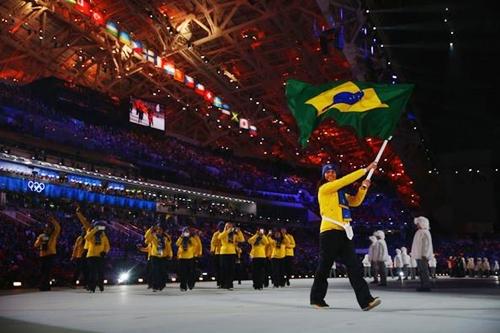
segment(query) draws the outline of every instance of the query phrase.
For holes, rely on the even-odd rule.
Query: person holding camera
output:
[[[87,249],[87,261],[89,273],[88,290],[94,294],[97,285],[102,293],[104,289],[104,263],[105,257],[110,250],[110,245],[109,240],[105,233],[106,227],[102,221],[96,221],[92,223],[92,228],[86,233],[85,238]]]
[[[200,231],[193,228],[192,231],[193,238],[195,246],[194,255],[194,265],[193,270],[188,282],[188,287],[191,291],[193,289],[199,276],[198,266],[199,260],[202,256],[203,252],[202,242],[200,236]]]
[[[218,288],[221,288],[222,284],[220,265],[221,260],[220,259],[220,249],[222,244],[218,237],[224,230],[224,222],[220,221],[217,226],[217,230],[213,234],[211,241],[210,248],[210,252],[212,256],[213,267],[214,267],[217,285]]]
[[[89,289],[88,283],[89,265],[87,259],[88,243],[85,239],[86,233],[92,228],[91,224],[88,220],[83,214],[80,206],[77,204],[75,212],[78,219],[82,225],[82,234],[83,252],[79,263],[83,269],[85,285],[87,290]],[[78,237],[75,243],[77,246]],[[78,261],[77,264],[78,266]]]
[[[252,272],[253,288],[256,290],[262,290],[264,285],[264,279],[266,272],[266,248],[269,243],[268,237],[264,234],[265,230],[261,228],[257,230],[257,231],[253,236],[248,239],[248,243],[252,246],[250,254],[252,262]]]
[[[182,231],[181,235],[176,242],[178,248],[177,252],[178,266],[178,270],[180,281],[180,291],[187,291],[189,284],[190,280],[194,274],[194,260],[197,244],[195,240],[188,227],[184,227]]]
[[[159,291],[163,290],[166,285],[166,280],[167,274],[166,270],[167,262],[167,258],[172,256],[171,240],[169,235],[165,231],[161,224],[159,223],[147,230],[145,234],[145,242],[150,248],[151,271],[152,285],[153,292]]]
[[[233,290],[233,283],[235,271],[236,253],[236,249],[237,243],[245,241],[242,231],[238,228],[234,227],[232,223],[226,223],[224,230],[218,237],[221,243],[220,257],[221,261],[222,289]]]
[[[52,271],[56,255],[56,248],[57,240],[60,234],[61,228],[59,223],[51,214],[48,218],[49,222],[44,225],[43,232],[37,238],[34,244],[34,247],[39,249],[39,256],[41,264],[41,276],[39,286],[39,291],[50,291],[51,289],[50,283]]]
[[[292,234],[288,233],[286,228],[281,228],[281,232],[284,237],[288,239],[288,244],[286,247],[286,249],[284,261],[284,270],[286,285],[290,287],[290,279],[293,272],[294,247],[295,248],[296,247],[296,243],[294,238]]]
[[[269,237],[269,241],[272,247],[271,264],[272,262],[272,281],[275,288],[285,286],[285,267],[284,263],[286,254],[286,247],[290,245],[289,239],[284,235],[282,234],[281,230],[277,230]]]

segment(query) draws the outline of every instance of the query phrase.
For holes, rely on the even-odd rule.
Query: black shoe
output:
[[[427,287],[420,287],[416,288],[416,291],[419,292],[430,292],[431,290],[431,288]]]
[[[290,281],[287,281],[286,284],[288,286],[290,286]]]
[[[316,302],[312,301],[310,302],[311,306],[318,308],[329,308],[329,305],[323,300],[319,301]]]
[[[376,297],[371,302],[370,301],[366,307],[362,308],[363,311],[368,311],[372,309],[381,304],[381,302],[380,298]]]

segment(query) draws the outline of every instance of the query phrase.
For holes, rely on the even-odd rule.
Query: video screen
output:
[[[155,103],[147,102],[143,100],[134,98],[130,98],[130,104],[129,121],[132,123],[139,124],[143,126],[154,128],[160,130],[165,130],[165,110],[163,106],[159,104]]]

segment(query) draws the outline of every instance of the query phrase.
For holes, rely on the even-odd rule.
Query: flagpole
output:
[[[388,139],[384,140],[384,141],[376,157],[374,162],[378,163],[388,143],[392,138],[392,136],[391,135]],[[368,174],[367,178],[365,179],[370,180],[374,172],[374,169],[371,169]]]

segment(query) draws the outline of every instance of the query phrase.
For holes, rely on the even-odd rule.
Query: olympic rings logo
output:
[[[43,183],[38,182],[34,181],[29,181],[28,183],[28,187],[31,191],[35,192],[40,193],[45,189],[45,184]]]

